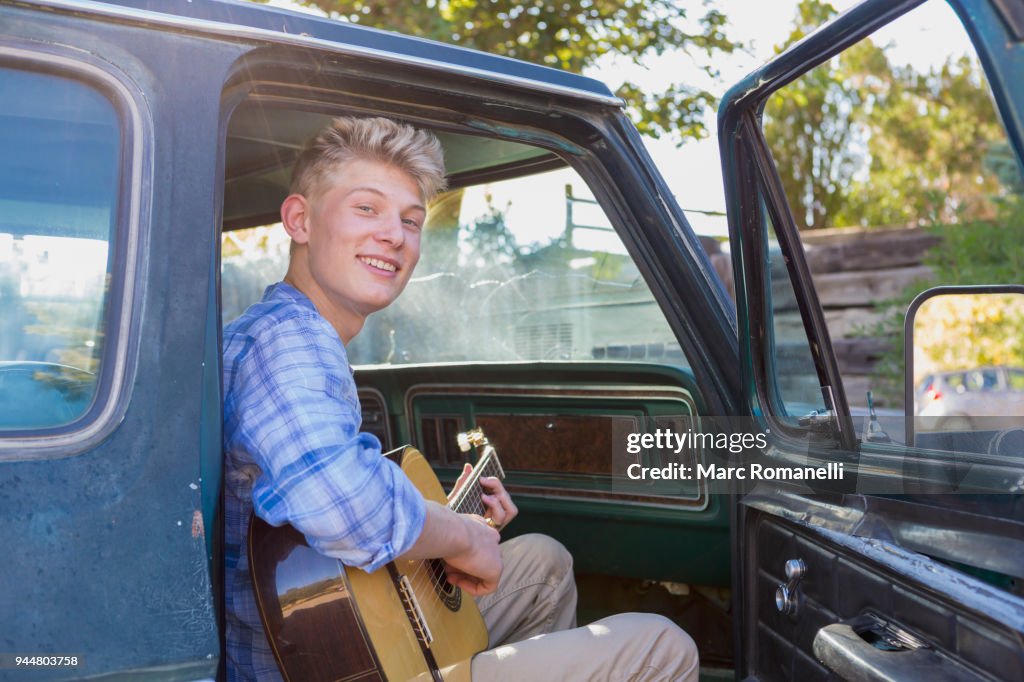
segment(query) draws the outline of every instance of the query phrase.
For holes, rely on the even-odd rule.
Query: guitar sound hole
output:
[[[461,606],[462,594],[461,590],[455,586],[447,582],[443,564],[440,560],[430,560],[430,570],[434,579],[433,582],[436,591],[443,604],[452,612],[458,611]]]

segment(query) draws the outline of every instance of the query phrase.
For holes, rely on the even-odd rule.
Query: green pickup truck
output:
[[[454,435],[481,426],[497,448],[522,515],[507,532],[546,532],[563,542],[575,556],[582,622],[623,610],[659,611],[680,623],[699,643],[703,678],[758,680],[1024,680],[1024,430],[929,431],[914,425],[912,371],[915,314],[908,315],[907,408],[890,415],[861,411],[866,396],[847,394],[828,326],[763,123],[770,98],[885,25],[918,11],[919,0],[869,0],[834,19],[735,85],[722,100],[718,125],[728,213],[732,277],[727,288],[612,91],[593,79],[487,54],[260,5],[226,0],[0,0],[0,481],[0,539],[6,556],[0,576],[0,679],[216,680],[221,671],[221,327],[281,275],[287,246],[273,226],[300,144],[334,115],[384,115],[430,128],[443,142],[451,186],[431,207],[419,269],[399,303],[374,317],[352,346],[364,426],[389,449],[409,442],[423,451],[443,483],[453,482],[464,461]],[[1024,155],[1024,7],[1019,0],[949,0],[976,51],[1017,166]],[[1018,280],[926,291],[910,312],[937,296],[1020,296]]]

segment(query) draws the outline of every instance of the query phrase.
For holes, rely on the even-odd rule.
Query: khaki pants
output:
[[[535,682],[567,680],[625,682],[680,680],[694,682],[698,679],[698,652],[692,639],[672,622],[658,615],[632,613],[616,615],[575,629],[576,590],[573,576],[571,556],[560,543],[544,535],[524,535],[501,544],[504,569],[497,591],[477,600],[489,632],[491,649],[476,655],[472,662],[473,682]]]

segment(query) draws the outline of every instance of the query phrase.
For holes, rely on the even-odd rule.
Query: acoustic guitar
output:
[[[443,564],[438,560],[410,561],[397,560],[372,573],[345,567],[340,561],[321,554],[309,547],[301,533],[290,526],[273,527],[253,515],[248,536],[249,564],[261,619],[284,679],[290,682],[388,681],[456,682],[470,679],[470,658],[487,646],[488,634],[473,598],[446,582]],[[464,452],[476,445],[482,454],[469,478],[449,501],[425,457],[413,447],[403,448],[398,457],[401,468],[426,499],[449,505],[454,511],[484,515],[479,479],[484,476],[505,477],[497,454],[479,429],[459,435],[459,446]]]

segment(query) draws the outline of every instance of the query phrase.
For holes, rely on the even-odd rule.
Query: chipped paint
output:
[[[192,537],[196,539],[205,537],[204,524],[201,511],[197,509],[193,511],[193,514],[191,527]]]

